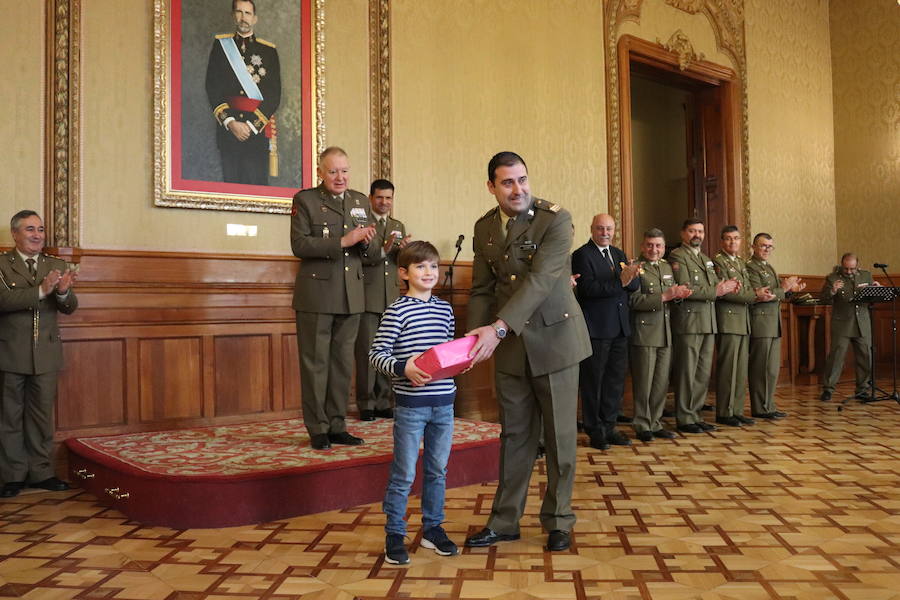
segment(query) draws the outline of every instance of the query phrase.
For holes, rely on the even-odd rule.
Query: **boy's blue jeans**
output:
[[[446,406],[413,408],[397,405],[394,410],[394,424],[393,428],[394,446],[392,465],[383,503],[383,510],[387,518],[385,529],[387,534],[406,534],[405,516],[408,498],[415,476],[420,444],[424,437],[422,511],[422,523],[425,530],[443,523],[447,464],[451,448],[454,422],[454,408],[452,404]]]

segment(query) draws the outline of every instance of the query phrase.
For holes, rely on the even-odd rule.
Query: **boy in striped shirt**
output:
[[[432,381],[429,375],[417,367],[414,360],[429,348],[454,339],[455,321],[450,303],[431,295],[439,277],[439,254],[431,243],[415,240],[402,250],[397,257],[399,277],[408,282],[408,291],[385,310],[369,354],[370,361],[376,369],[392,377],[392,385],[396,398],[393,428],[394,448],[392,465],[383,503],[386,520],[385,559],[390,564],[406,564],[410,561],[404,542],[406,531],[405,516],[408,498],[414,480],[420,443],[424,437],[422,511],[423,534],[421,545],[443,556],[455,555],[459,551],[443,530],[446,469],[452,443],[456,386],[452,378]]]

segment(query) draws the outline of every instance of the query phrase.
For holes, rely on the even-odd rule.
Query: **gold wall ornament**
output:
[[[663,43],[658,37],[656,41],[665,48],[678,56],[678,61],[679,69],[684,71],[690,64],[704,59],[704,54],[695,52],[691,43],[687,36],[682,30],[678,29],[672,35],[666,43]]]
[[[690,14],[694,14],[700,11],[703,4],[703,0],[665,0],[666,4]]]
[[[750,231],[749,140],[747,93],[747,72],[744,18],[744,0],[665,0],[666,4],[690,14],[701,14],[706,17],[714,34],[718,49],[731,58],[740,83],[741,97],[741,168],[743,225]],[[622,214],[622,165],[619,90],[619,74],[618,45],[624,22],[640,23],[642,0],[606,0],[604,4],[604,52],[606,76],[608,200],[610,214],[621,224]],[[615,234],[615,243],[621,245],[623,227],[618,227]]]
[[[244,187],[233,184],[235,191],[214,191],[223,187],[222,182],[210,182],[211,186],[197,185],[187,189],[176,189],[173,183],[173,162],[182,158],[171,155],[173,128],[172,118],[170,68],[172,60],[170,38],[172,0],[154,0],[153,65],[153,87],[154,205],[162,207],[186,208],[286,214],[291,211],[292,197],[253,195],[240,190]],[[310,62],[302,67],[311,71],[302,76],[310,78],[310,98],[300,98],[301,114],[305,119],[305,111],[309,109],[310,147],[311,165],[298,165],[304,170],[309,169],[309,185],[315,185],[315,156],[325,142],[325,0],[313,0],[310,4],[311,32],[301,32],[300,44],[310,50]],[[286,98],[282,97],[282,107],[287,104]],[[301,158],[306,149],[301,147],[300,152]],[[282,60],[282,72],[287,67]],[[302,176],[301,185],[307,183]],[[279,120],[279,127],[285,126]],[[283,165],[288,168],[295,165]]]
[[[390,25],[390,0],[369,0],[369,14],[370,58],[369,63],[371,170],[372,179],[383,178],[390,179],[392,174],[391,95],[391,48]]]
[[[45,183],[47,192],[44,198],[44,220],[47,231],[47,245],[57,247],[79,247],[80,159],[80,58],[81,0],[47,0],[45,17],[47,21],[46,79],[47,83],[45,146]]]

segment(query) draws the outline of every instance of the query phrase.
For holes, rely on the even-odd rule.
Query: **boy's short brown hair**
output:
[[[424,241],[412,241],[404,248],[399,252],[397,260],[398,267],[408,269],[411,264],[424,262],[430,260],[439,262],[440,258],[437,250],[430,242]]]

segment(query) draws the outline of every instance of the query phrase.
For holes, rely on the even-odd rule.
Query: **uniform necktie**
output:
[[[32,258],[27,258],[26,261],[27,267],[29,272],[33,278],[37,276],[36,275],[35,260]]]
[[[514,220],[513,218],[509,218],[506,223],[505,226],[506,234],[506,238],[509,239],[509,236]]]

